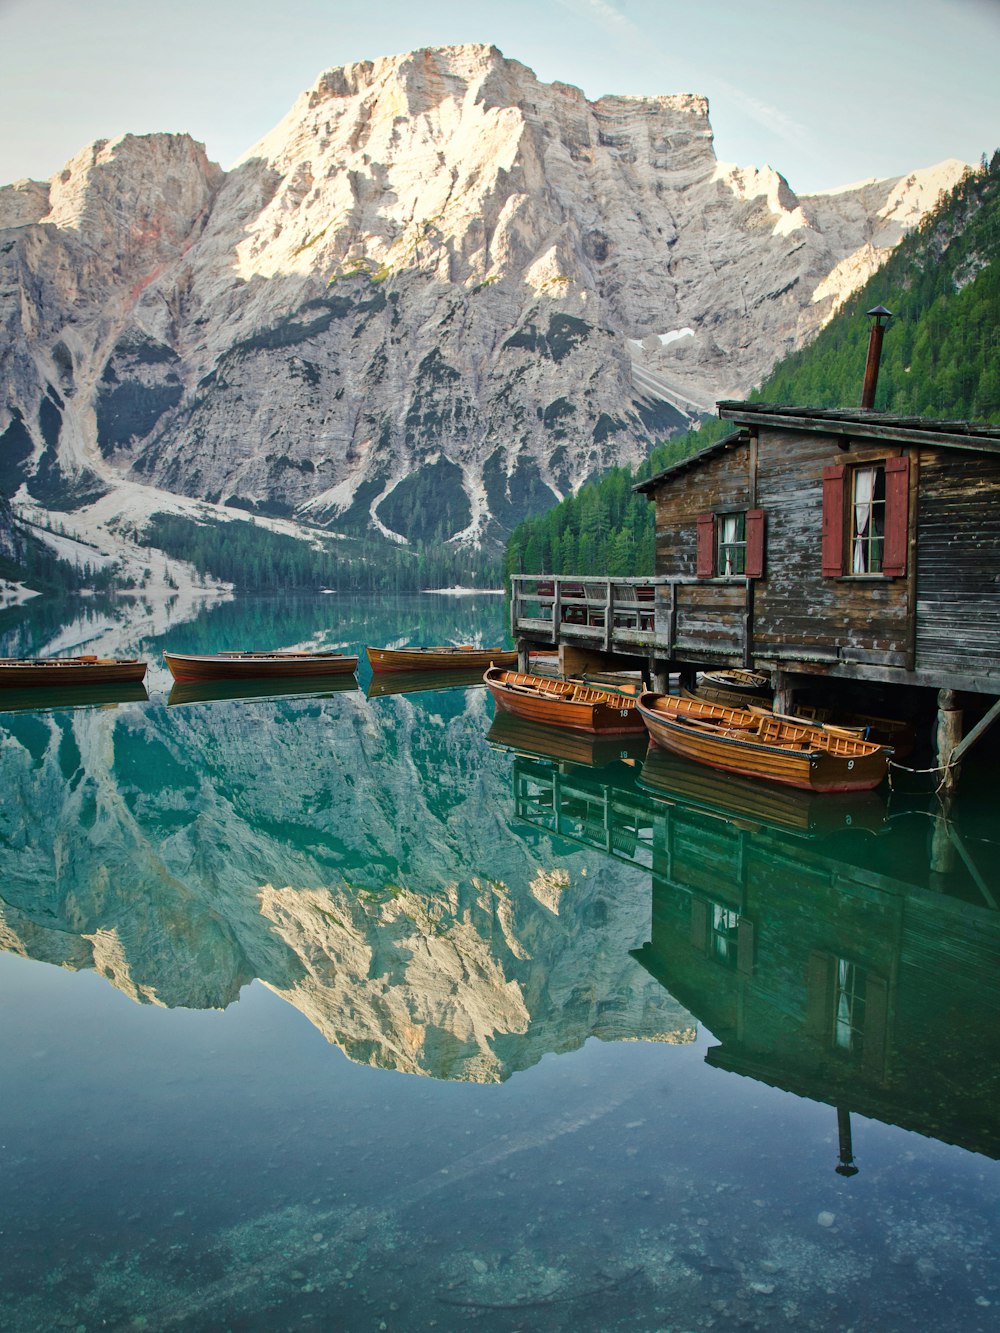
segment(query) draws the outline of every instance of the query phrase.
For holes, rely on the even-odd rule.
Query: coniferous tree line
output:
[[[150,546],[192,565],[200,574],[231,583],[241,590],[268,591],[317,591],[323,589],[356,592],[409,592],[431,587],[460,586],[498,588],[502,575],[500,558],[479,553],[456,550],[441,543],[411,547],[392,547],[388,543],[346,538],[338,541],[318,534],[313,545],[245,519],[214,524],[198,523],[183,517],[161,513],[152,516],[143,538]]]
[[[859,405],[869,331],[864,313],[879,303],[894,313],[884,343],[875,409],[895,414],[1000,423],[1000,149],[962,180],[894,251],[885,265],[807,347],[783,360],[750,398],[787,405],[849,409]],[[631,492],[631,486],[732,432],[731,423],[712,420],[656,449],[635,472],[620,467],[543,514],[524,521],[514,530],[507,548],[505,574],[526,573],[639,576],[654,572],[654,505]]]

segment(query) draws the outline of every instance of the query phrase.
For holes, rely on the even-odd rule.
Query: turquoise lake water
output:
[[[172,689],[161,652],[506,640],[504,600],[424,596],[372,605],[338,597],[230,602],[156,640],[120,642],[150,659],[147,696],[71,707],[57,699],[0,699],[0,1150],[0,1328],[15,1330],[300,1330],[828,1330],[989,1333],[1000,1325],[1000,868],[995,759],[972,760],[949,818],[916,780],[856,798],[814,797],[736,782],[627,743],[595,744],[494,718],[489,694],[476,685],[377,694],[364,664],[355,688],[189,701]],[[56,640],[51,613],[40,611],[0,632],[0,652],[32,655]],[[82,621],[61,642],[86,642]]]

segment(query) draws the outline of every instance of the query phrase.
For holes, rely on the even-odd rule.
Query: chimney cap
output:
[[[866,312],[869,317],[882,318],[892,318],[892,313],[885,306],[880,304]]]

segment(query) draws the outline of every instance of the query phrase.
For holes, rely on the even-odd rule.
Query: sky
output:
[[[606,94],[652,95],[694,92],[708,97],[719,160],[779,170],[799,195],[871,178],[902,175],[951,157],[975,163],[1000,145],[1000,0],[489,0],[122,0],[0,0],[0,184],[27,177],[46,180],[89,142],[127,132],[185,131],[206,145],[210,158],[227,167],[276,124],[323,69],[429,46],[490,42],[546,80],[576,84],[591,100]]]

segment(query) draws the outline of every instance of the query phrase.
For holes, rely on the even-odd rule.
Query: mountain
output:
[[[49,182],[23,181],[0,190],[0,494],[75,513],[65,520],[109,550],[124,516],[139,526],[174,494],[181,509],[205,521],[204,505],[407,543],[495,544],[513,525],[616,464],[637,464],[656,443],[712,410],[716,397],[744,395],[782,355],[807,343],[965,168],[959,162],[800,199],[778,173],[717,162],[705,98],[691,95],[587,98],[565,83],[546,84],[492,46],[427,49],[327,71],[234,169],[224,173],[186,134],[131,135],[91,144]]]

